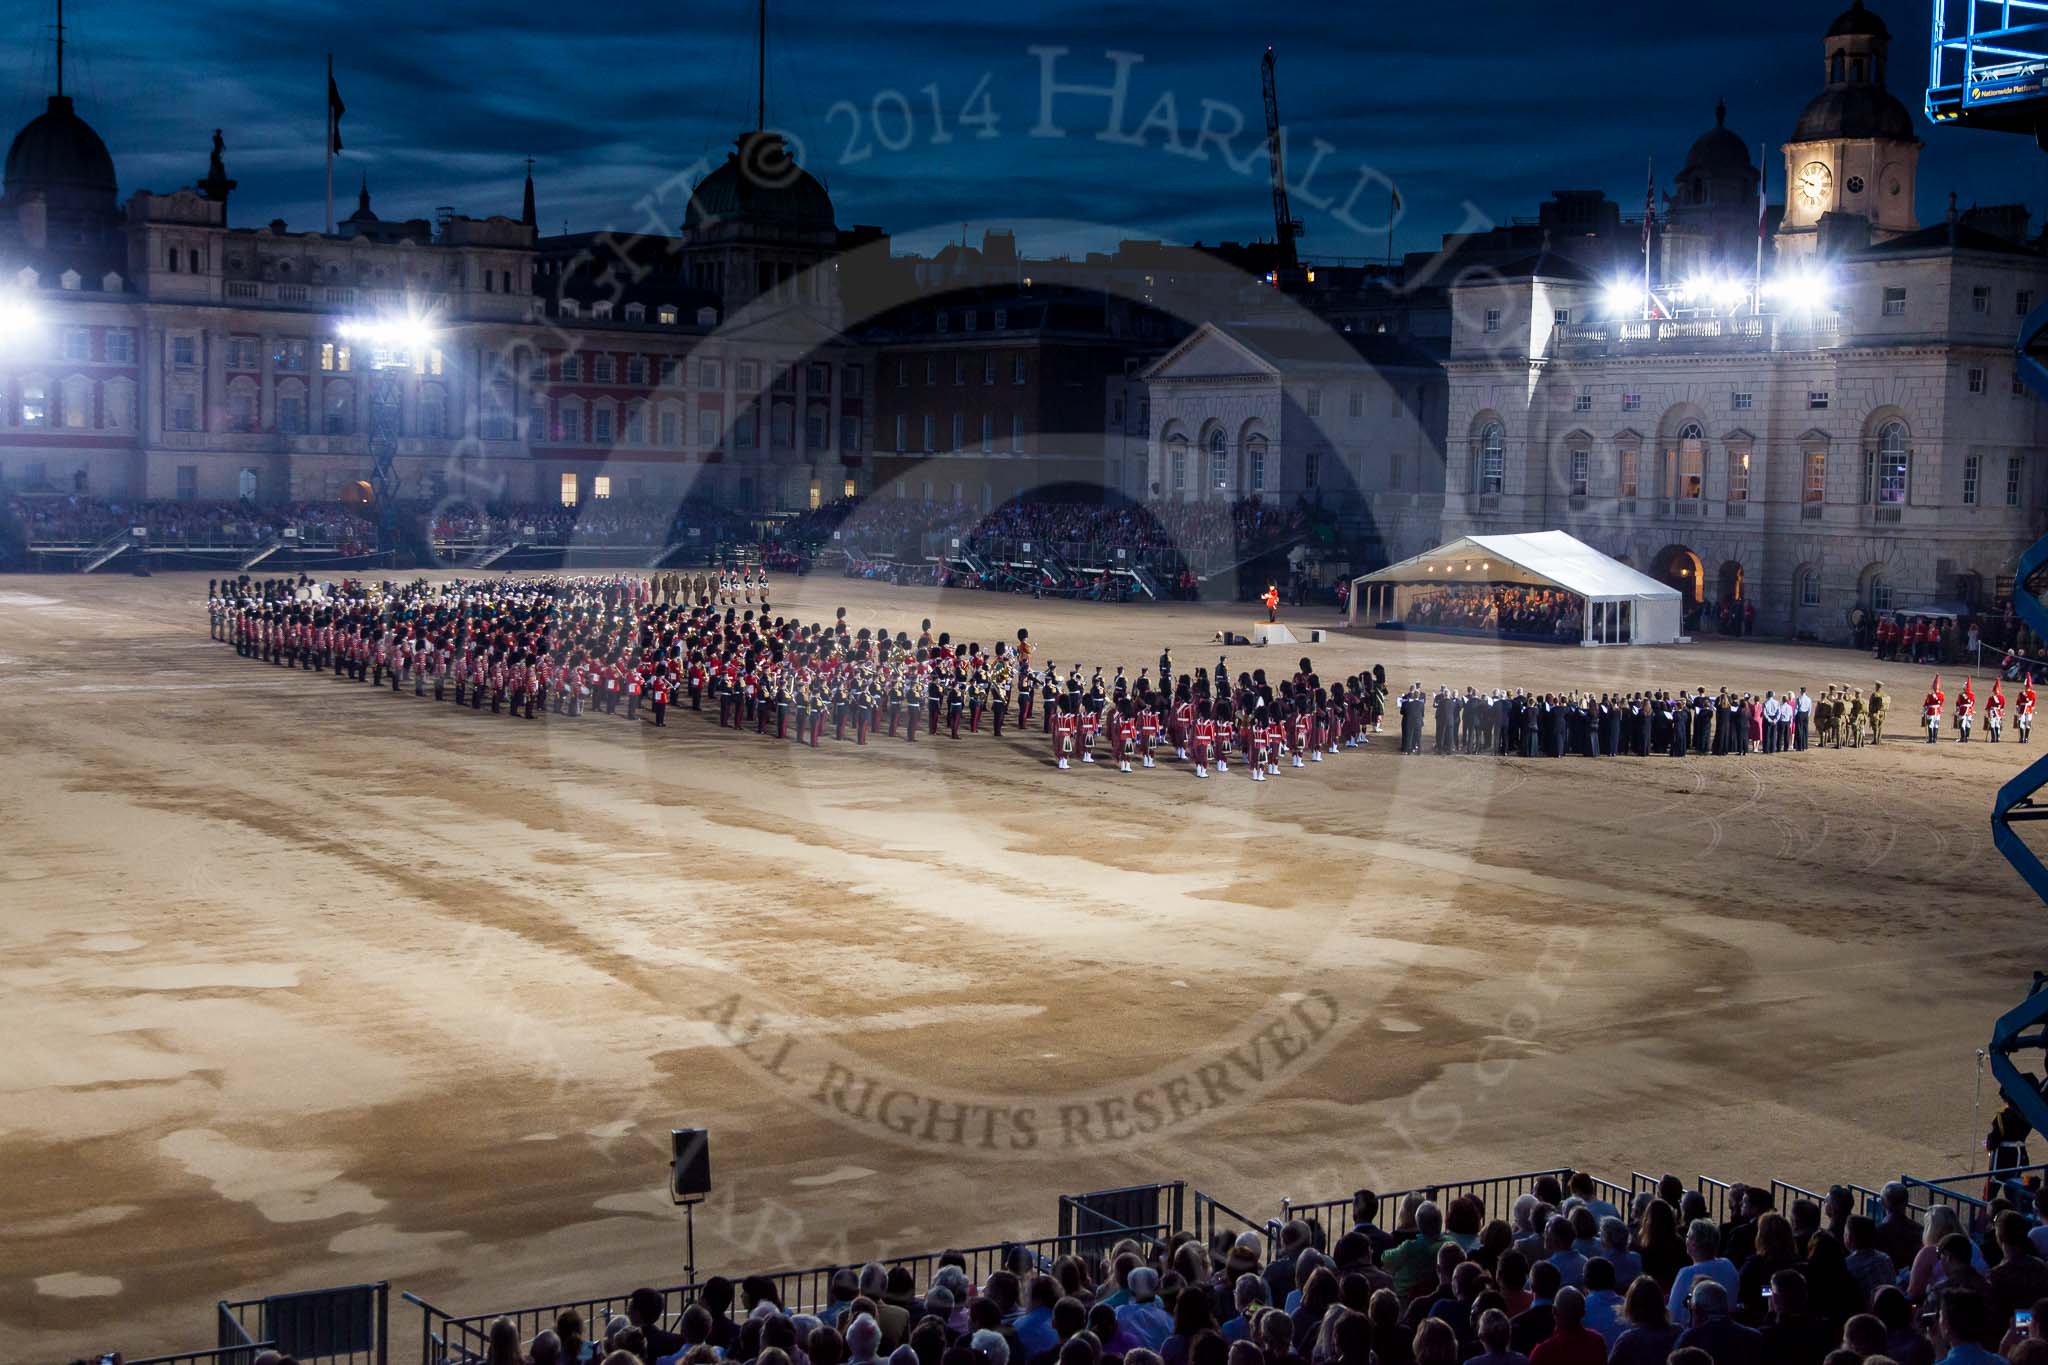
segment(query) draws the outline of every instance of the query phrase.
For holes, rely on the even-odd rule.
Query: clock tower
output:
[[[1883,21],[1857,1],[1833,22],[1824,40],[1824,88],[1804,109],[1784,148],[1786,205],[1776,244],[1781,255],[1808,255],[1818,250],[1822,219],[1835,214],[1866,220],[1873,242],[1916,230],[1915,185],[1919,144],[1909,111],[1886,87],[1890,35]]]

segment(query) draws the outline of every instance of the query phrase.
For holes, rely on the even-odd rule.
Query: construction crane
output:
[[[1301,273],[1296,240],[1304,231],[1303,222],[1292,215],[1287,192],[1276,85],[1274,49],[1269,45],[1264,54],[1262,65],[1262,81],[1273,208],[1280,261],[1276,282],[1290,280]]]

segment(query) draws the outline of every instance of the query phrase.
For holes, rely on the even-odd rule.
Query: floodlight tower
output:
[[[1933,123],[2031,135],[2042,150],[2048,150],[2048,0],[1933,0],[1930,70],[1924,111]],[[2007,1102],[2036,1130],[2048,1131],[2048,1102],[2041,1078],[2021,1069],[2016,1054],[2048,1051],[2048,973],[2037,971],[2026,1000],[1997,1019],[1988,1052],[1991,1069]],[[2035,795],[2048,785],[2048,758],[2042,758],[2008,781],[1996,795],[1992,819],[1993,843],[2038,897],[2048,904],[2048,867],[2017,833],[2014,823],[2048,818],[2048,807],[2035,805]],[[2024,318],[2016,344],[2017,375],[2037,397],[2048,400],[2048,368],[2042,364],[2043,336],[2048,333],[2048,304],[2042,304]],[[2022,555],[2016,569],[2013,596],[2015,611],[2039,637],[2048,638],[2048,609],[2032,590],[2029,579],[2048,565],[2048,537],[2041,538]]]
[[[402,315],[364,319],[342,326],[342,335],[365,348],[369,376],[369,450],[372,460],[370,485],[377,502],[380,554],[394,557],[400,549],[396,503],[403,484],[395,461],[402,429],[403,395],[406,377],[425,374],[439,334],[420,314],[409,311]]]

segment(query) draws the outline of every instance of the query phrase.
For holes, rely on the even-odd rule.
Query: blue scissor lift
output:
[[[1934,124],[2029,135],[2048,152],[2048,0],[1934,0],[1926,114]],[[2022,1068],[2020,1055],[2048,1052],[2048,973],[2036,971],[2027,999],[1998,1019],[1988,1051],[1992,1071],[2006,1101],[2038,1131],[2048,1132],[2048,1103],[2041,1078]],[[2006,783],[1997,794],[1992,819],[1993,843],[2038,897],[2048,903],[2048,866],[2018,834],[2017,824],[2048,818],[2048,804],[2036,804],[2036,796],[2048,786],[2048,757],[2043,757]],[[2048,401],[2048,376],[2043,339],[2048,332],[2048,303],[2025,318],[2016,342],[2018,374],[2036,396]],[[2017,613],[2040,638],[2048,639],[2048,610],[2036,593],[2034,579],[2048,564],[2048,536],[2024,553],[2015,573],[2014,603]]]

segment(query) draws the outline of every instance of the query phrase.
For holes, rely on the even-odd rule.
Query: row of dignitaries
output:
[[[1874,683],[1868,692],[1831,686],[1817,699],[1801,688],[1796,694],[1740,692],[1724,688],[1710,695],[1703,686],[1692,693],[1651,690],[1597,694],[1439,688],[1432,694],[1415,682],[1397,699],[1402,753],[1422,753],[1427,736],[1436,754],[1492,754],[1524,757],[1741,755],[1789,753],[1815,747],[1853,747],[1881,742],[1887,705],[1882,683]]]

